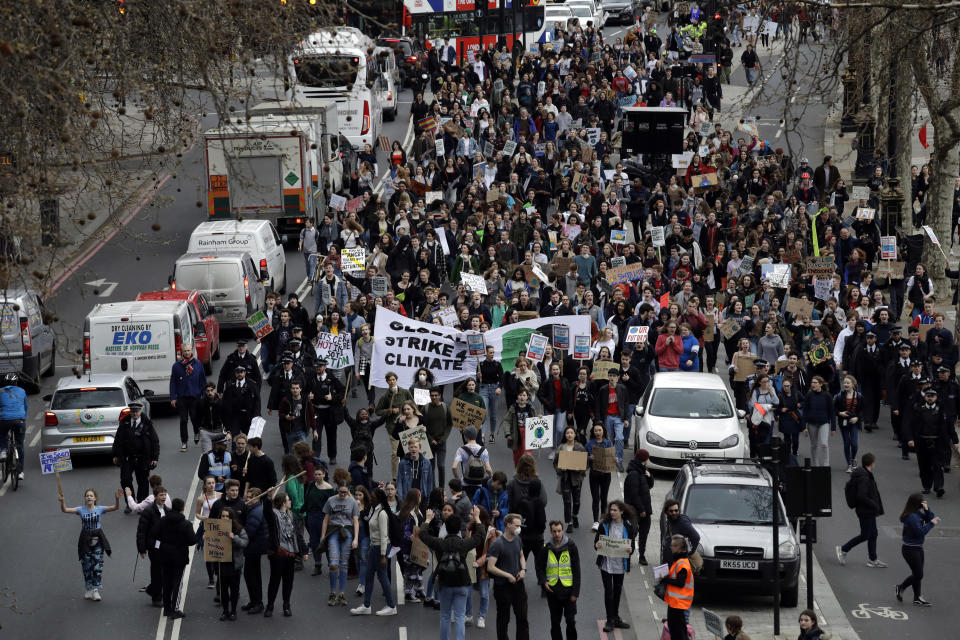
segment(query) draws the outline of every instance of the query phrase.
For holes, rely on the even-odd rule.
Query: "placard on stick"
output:
[[[468,348],[468,355],[473,356],[481,356],[485,355],[485,343],[483,335],[480,333],[470,333],[466,335]]]
[[[574,336],[574,344],[573,359],[578,360],[588,360],[590,357],[590,336]]]
[[[756,357],[752,354],[748,354],[744,355],[739,352],[735,352],[733,359],[733,362],[736,367],[736,370],[734,378],[735,381],[740,382],[746,381],[748,377],[757,371],[753,362]]]
[[[69,449],[59,449],[54,451],[40,453],[41,472],[44,475],[69,471],[73,470],[70,451]]]
[[[469,426],[477,427],[478,429],[482,427],[487,412],[487,410],[466,402],[459,398],[455,398],[450,406],[451,418],[454,425],[461,430]]]
[[[273,331],[273,328],[266,317],[263,311],[257,311],[246,319],[248,325],[254,333],[255,337],[259,340]]]

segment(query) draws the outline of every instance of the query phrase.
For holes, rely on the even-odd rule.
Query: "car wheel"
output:
[[[44,377],[51,377],[55,374],[56,370],[56,344],[54,343],[51,354],[51,359],[49,367],[42,375]]]
[[[212,365],[210,361],[203,363],[204,372],[207,376],[212,374]]]
[[[798,603],[799,583],[793,587],[782,592],[780,603],[782,607],[787,607],[791,608],[796,607]]]
[[[40,385],[38,380],[32,380],[25,377],[21,379],[20,385],[28,395],[34,395],[40,392]]]
[[[391,111],[387,112],[384,113],[384,116],[385,120],[390,121],[394,121],[396,117],[397,113],[397,109],[396,108]]]
[[[212,359],[215,360],[219,360],[220,358],[220,345],[219,341],[218,341],[216,349],[212,355]]]

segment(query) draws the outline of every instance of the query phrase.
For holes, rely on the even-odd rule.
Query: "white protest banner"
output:
[[[442,326],[451,327],[455,327],[458,321],[457,317],[456,310],[453,306],[449,306],[436,311],[432,312],[431,316],[434,318],[440,318]]]
[[[476,359],[468,355],[465,335],[458,329],[409,319],[384,307],[379,307],[376,315],[374,330],[374,343],[372,355],[371,385],[386,389],[385,374],[389,371],[397,373],[399,387],[409,388],[413,383],[416,372],[421,367],[429,369],[433,374],[437,386],[466,379],[476,374]]]
[[[791,265],[787,264],[778,264],[772,265],[774,269],[768,273],[767,279],[773,288],[789,288],[791,276]]]
[[[352,346],[352,339],[349,333],[336,334],[328,333],[318,333],[315,350],[318,359],[321,358],[326,359],[328,368],[333,369],[342,369],[354,365],[354,356]]]
[[[545,354],[545,347],[547,346],[548,340],[547,336],[536,334],[530,336],[529,343],[528,342],[526,357],[533,362],[542,362]]]
[[[661,247],[665,246],[665,239],[664,228],[655,226],[651,228],[651,239],[653,247]]]
[[[814,294],[816,298],[823,300],[829,300],[831,297],[832,278],[822,278],[814,277]]]
[[[404,454],[409,453],[409,442],[412,440],[418,440],[420,444],[420,451],[422,456],[428,460],[432,460],[433,456],[426,430],[425,425],[421,425],[402,431],[398,434],[400,443]]]
[[[491,329],[484,333],[485,342],[487,346],[493,346],[495,351],[495,358],[501,362],[505,371],[512,371],[514,363],[517,357],[525,354],[529,336],[539,328],[551,325],[563,325],[569,327],[571,335],[582,336],[591,336],[591,319],[589,315],[568,315],[532,319],[510,324],[496,329]]]
[[[435,229],[436,234],[439,241],[443,250],[444,255],[450,255],[450,250],[447,238],[446,231],[442,226]]]
[[[484,295],[488,294],[487,284],[482,275],[480,275],[465,273],[461,273],[461,281],[465,289],[471,292],[478,292]]]
[[[881,236],[881,259],[886,260],[896,260],[897,255],[896,244],[896,236]]]
[[[673,168],[686,170],[692,161],[694,153],[693,151],[689,151],[679,154],[671,154],[671,159]]]
[[[428,206],[435,201],[439,201],[443,199],[443,191],[427,191],[425,195],[425,204]]]
[[[362,274],[366,268],[365,259],[366,261],[366,247],[345,248],[341,249],[341,270],[354,274]]]
[[[385,297],[388,291],[388,280],[386,276],[374,276],[371,280],[371,293],[376,297]]]
[[[631,554],[631,538],[617,538],[601,535],[599,539],[600,546],[597,552],[598,555],[610,557],[625,558],[629,558]]]
[[[437,138],[435,141],[435,149],[437,157],[442,157],[445,155],[445,151],[443,138]]]
[[[870,190],[868,186],[854,186],[851,190],[851,198],[855,204],[859,204],[859,201],[869,199],[870,195]]]
[[[924,230],[929,237],[932,243],[939,246],[940,242],[935,234],[935,233],[931,226],[927,225],[923,225]]]
[[[247,434],[249,438],[262,437],[265,425],[265,419],[259,416],[252,418],[250,426]]]
[[[553,430],[554,415],[549,416],[529,417],[525,419],[525,437],[524,444],[526,449],[549,449],[553,447]]]
[[[419,406],[424,406],[430,403],[430,390],[422,388],[413,388],[414,402]]]
[[[533,262],[531,270],[535,276],[536,276],[540,283],[547,284],[549,280],[546,275],[537,262]]]
[[[512,157],[516,150],[518,144],[514,141],[509,141],[504,144],[502,151],[505,157]]]
[[[329,206],[337,210],[342,211],[346,208],[347,200],[345,197],[336,194],[332,194],[329,201]]]

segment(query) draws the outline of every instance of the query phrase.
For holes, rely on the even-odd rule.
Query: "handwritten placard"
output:
[[[553,447],[553,431],[554,415],[538,416],[525,418],[525,437],[524,444],[527,449],[548,449]]]
[[[461,273],[461,281],[465,289],[471,292],[478,292],[484,295],[488,294],[487,284],[482,275],[480,275],[465,273]]]
[[[640,262],[632,264],[626,265],[619,267],[613,267],[606,270],[606,278],[608,283],[612,285],[623,283],[627,283],[634,282],[643,278],[645,269]]]
[[[70,449],[60,449],[53,451],[40,453],[41,471],[43,475],[69,471],[73,469],[72,465]]]
[[[450,405],[451,417],[454,426],[461,430],[469,426],[481,428],[487,412],[486,410],[456,397]]]
[[[632,551],[632,542],[631,538],[615,538],[608,536],[600,535],[599,542],[598,555],[609,557],[624,558],[629,558]]]
[[[664,228],[655,226],[651,228],[651,239],[653,247],[661,247],[665,246],[665,237]]]
[[[616,456],[614,447],[593,447],[591,455],[591,465],[592,469],[602,472],[613,472],[616,468]]]
[[[628,329],[628,333],[626,339],[626,343],[631,343],[646,342],[649,331],[649,326],[633,326]]]
[[[399,432],[398,437],[404,454],[409,453],[409,442],[416,439],[420,444],[420,452],[423,457],[431,461],[433,457],[425,425],[418,425],[418,426]]]
[[[204,521],[204,528],[203,541],[205,562],[232,562],[232,540],[229,535],[232,524],[232,520],[221,520],[207,517]]]
[[[257,311],[246,319],[248,325],[254,333],[256,338],[259,340],[273,331],[273,328],[266,317],[263,311]]]
[[[868,186],[854,186],[851,190],[851,197],[854,202],[859,203],[859,201],[869,199],[870,195],[870,190]]]

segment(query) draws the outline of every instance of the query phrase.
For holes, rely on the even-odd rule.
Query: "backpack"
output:
[[[858,479],[856,476],[852,476],[847,482],[844,488],[845,499],[848,507],[852,509],[855,509],[857,505],[857,487],[856,483]]]
[[[388,507],[383,510],[387,513],[388,519],[388,536],[391,547],[401,548],[404,542],[404,534],[402,524],[396,514],[394,514]]]
[[[486,470],[482,458],[485,448],[481,445],[475,454],[469,447],[463,446],[462,449],[468,452],[468,458],[466,461],[466,469],[464,475],[464,481],[470,484],[478,484],[483,482],[486,478]]]
[[[440,554],[437,565],[437,573],[439,578],[444,582],[453,582],[457,580],[462,576],[462,572],[466,571],[466,564],[464,555],[457,551],[445,551]]]

